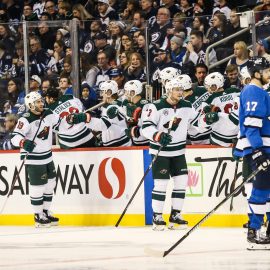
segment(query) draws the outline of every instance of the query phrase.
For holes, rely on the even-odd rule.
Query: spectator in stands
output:
[[[143,12],[141,11],[136,11],[133,16],[133,21],[130,27],[129,28],[130,31],[137,29],[136,30],[144,31],[145,27],[145,16]]]
[[[184,32],[186,36],[188,31],[185,25],[184,26],[185,20],[185,14],[181,12],[180,12],[178,13],[177,13],[173,16],[172,23],[173,28],[167,30],[167,34],[174,35],[176,35],[182,32]]]
[[[81,31],[82,29],[88,31],[88,30],[90,27],[90,20],[94,19],[92,18],[94,17],[90,14],[88,12],[84,7],[82,4],[75,4],[74,6],[73,4],[72,10],[73,18],[77,18],[79,20],[80,24],[79,25]]]
[[[41,94],[42,94],[41,87],[41,80],[39,76],[37,75],[32,75],[30,79],[30,84],[29,88],[30,92],[34,92],[32,91],[39,92]]]
[[[185,14],[186,19],[185,22],[185,26],[191,27],[193,14],[193,9],[192,2],[189,0],[180,0],[180,8],[181,12]]]
[[[235,64],[231,64],[226,67],[226,77],[224,85],[224,89],[231,88],[231,87],[238,88],[240,89],[241,85],[241,82],[239,78],[239,73],[238,66]]]
[[[156,20],[157,10],[154,8],[153,3],[155,1],[151,0],[141,0],[140,4],[143,12],[144,12],[145,16],[144,14],[145,21],[146,20],[148,21],[150,25],[153,25]]]
[[[37,21],[39,20],[37,14],[33,12],[33,9],[31,4],[24,4],[23,10],[22,21]]]
[[[129,63],[131,53],[129,52],[127,52],[123,51],[119,56],[120,63],[119,68],[123,70],[127,70]]]
[[[71,45],[70,39],[70,35],[68,31],[65,29],[61,28],[57,30],[56,35],[56,39],[54,40],[59,41],[60,41],[64,42],[65,46],[66,47],[70,47]]]
[[[248,59],[249,59],[247,46],[245,42],[241,41],[237,41],[234,45],[234,57],[233,57],[229,60],[228,65],[231,64],[236,64],[238,67],[239,71],[241,71],[241,69],[247,65],[247,63]]]
[[[14,54],[14,50],[15,42],[14,37],[12,35],[8,24],[1,24],[0,27],[0,41],[2,41],[5,45],[8,52],[12,55]]]
[[[143,33],[141,33],[138,37],[137,43],[138,41],[138,47],[137,52],[141,54],[142,58],[145,59],[146,55],[146,50],[148,50],[147,45],[146,47],[146,42],[145,37]]]
[[[257,41],[256,46],[256,50],[257,54],[259,57],[263,57],[268,61],[270,62],[270,54],[268,53],[270,48],[269,43],[266,39],[261,39]],[[251,57],[253,57],[253,52],[251,49],[249,55]]]
[[[109,62],[111,62],[115,61],[116,55],[116,51],[112,46],[107,43],[107,35],[104,33],[99,33],[94,37],[94,41],[96,49],[94,52],[95,55],[97,55],[99,51],[105,52],[108,58],[109,58]]]
[[[18,119],[17,115],[13,114],[7,114],[5,118],[5,134],[4,138],[1,139],[0,145],[0,149],[3,150],[9,150],[14,149],[13,145],[11,143],[11,139],[13,135],[13,132],[18,121]]]
[[[98,10],[98,17],[101,21],[103,25],[104,24],[108,26],[110,21],[119,20],[119,17],[117,13],[109,4],[109,0],[98,0],[97,8]]]
[[[60,77],[64,76],[70,78],[68,77],[72,77],[72,60],[71,55],[66,55],[64,59],[63,66],[63,70],[60,75]]]
[[[123,34],[121,38],[121,45],[119,53],[123,52],[124,51],[129,51],[133,52],[134,49],[132,37],[127,34]]]
[[[40,17],[40,21],[50,21],[50,17],[49,13],[45,12],[43,12]]]
[[[63,71],[64,65],[64,59],[66,55],[65,56],[64,46],[64,42],[60,40],[56,40],[54,43],[54,48],[52,56],[54,57],[56,63],[57,71],[59,74]]]
[[[98,67],[96,65],[93,55],[92,55],[84,52],[80,54],[81,64],[81,79],[85,81],[90,87],[94,87],[96,80],[97,74],[98,76],[99,71]]]
[[[204,17],[196,16],[195,16],[193,20],[192,26],[192,30],[196,30],[200,31],[205,35],[208,29],[207,24],[208,23],[205,19]]]
[[[205,54],[207,46],[203,43],[203,33],[200,31],[196,31],[196,30],[191,32],[190,37],[190,41],[186,46],[187,51],[183,59],[183,63],[185,64],[189,62],[191,62],[195,65],[199,64],[200,63],[205,63],[206,59],[205,58]],[[217,62],[216,53],[214,49],[212,49],[209,54],[209,63],[210,65],[216,62]]]
[[[20,77],[18,78],[23,78],[25,74],[24,63],[24,52],[23,41],[20,41],[15,44],[15,50],[16,52],[12,60],[12,76],[13,78]]]
[[[186,48],[184,47],[183,46],[184,42],[184,38],[182,37],[174,36],[170,39],[171,57],[171,58],[173,62],[182,63],[183,59],[184,56],[186,52]]]
[[[227,26],[227,36],[229,36],[243,29],[240,25],[240,16],[237,12],[236,9],[232,9],[230,14],[230,18],[229,22]],[[243,41],[247,44],[248,44],[250,40],[250,36],[249,31],[246,31],[246,32],[239,35],[229,40],[226,44],[228,48],[233,48],[234,43],[237,41]],[[232,50],[231,50],[232,52],[234,51]]]
[[[47,23],[48,22],[43,21],[39,23],[38,28],[39,34],[39,38],[41,43],[41,47],[44,49],[51,50],[55,49],[54,48],[55,35],[54,33]]]
[[[195,79],[193,81],[195,82],[192,85],[192,89],[194,90],[198,87],[204,87],[204,83],[205,77],[206,77],[208,73],[208,69],[206,65],[204,63],[200,63],[195,66]]]
[[[58,14],[57,19],[60,20],[71,20],[73,16],[71,6],[71,4],[65,1],[61,1],[63,2],[58,3]]]
[[[126,80],[135,80],[146,81],[145,67],[145,63],[140,53],[135,52],[131,54],[130,59],[130,61],[127,70],[126,70],[124,75],[125,75]]]
[[[91,21],[90,30],[90,37],[91,39],[95,37],[102,29],[102,24],[100,20],[93,20],[95,21]]]
[[[122,70],[118,68],[113,68],[115,69],[112,69],[109,75],[110,79],[116,81],[117,85],[118,85],[118,89],[120,90],[124,89],[124,85],[126,81],[124,76]]]
[[[57,18],[57,11],[56,6],[54,2],[55,1],[49,0],[47,0],[45,4],[45,9],[46,11],[49,15],[49,19],[52,20],[56,20]]]
[[[166,7],[170,12],[171,17],[173,17],[176,13],[180,12],[179,6],[175,4],[175,1],[173,0],[163,0],[162,2],[165,8]]]
[[[44,96],[45,98],[48,89],[52,87],[53,85],[51,81],[47,78],[46,78],[42,80],[41,89],[43,98]]]
[[[60,77],[59,82],[60,94],[63,95],[69,95],[67,94],[73,95],[73,91],[70,78],[66,76],[65,77],[64,75]]]
[[[123,13],[120,14],[121,19],[125,21],[129,21],[133,20],[134,16],[134,14],[138,11],[139,11],[140,8],[139,3],[137,0],[127,0],[126,8],[124,9]]]
[[[52,72],[56,71],[56,66],[55,61],[47,52],[47,50],[43,49],[40,42],[39,38],[37,36],[34,36],[30,37],[30,46],[31,54],[29,58],[29,61],[31,69],[31,75],[37,75],[42,77],[43,76],[52,74]]]
[[[109,63],[109,59],[106,53],[102,51],[98,53],[97,58],[98,65],[99,71],[97,75],[95,84],[97,87],[100,83],[109,79],[109,75],[112,68]]]
[[[0,41],[0,79],[8,79],[12,77],[12,56],[8,51],[5,44],[4,45],[3,41]]]
[[[92,107],[97,104],[97,96],[95,91],[84,81],[82,84],[81,89],[81,94],[80,99],[83,105],[85,110],[86,110]]]
[[[124,23],[120,21],[112,21],[109,26],[111,38],[108,42],[116,51],[116,57],[119,53],[121,48],[122,41],[121,39],[124,32],[125,28],[126,27]]]
[[[229,8],[227,4],[227,0],[219,0],[216,6],[213,10],[213,15],[215,15],[217,11],[218,12],[223,13],[226,17],[228,21],[230,18],[231,9]]]
[[[211,0],[197,0],[195,4],[194,3],[193,14],[195,16],[200,16],[202,18],[203,16],[206,20],[210,19],[206,17],[208,15],[210,17],[209,15],[212,14],[213,1]]]
[[[9,20],[9,22],[14,21],[12,22],[16,21],[16,22],[20,20],[21,12],[19,5],[15,2],[18,2],[14,0],[1,0],[2,4],[5,4],[6,8],[6,13],[7,17]]]
[[[159,8],[158,12],[157,13],[156,21],[153,26],[150,30],[151,39],[151,43],[154,47],[155,48],[166,48],[167,39],[167,30],[172,28],[172,25],[170,17],[170,11],[166,8]]]

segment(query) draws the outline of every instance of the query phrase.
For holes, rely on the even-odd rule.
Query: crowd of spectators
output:
[[[23,111],[22,107],[25,94],[24,86],[25,70],[24,62],[23,21],[36,22],[28,26],[29,53],[30,91],[38,91],[44,95],[47,89],[52,86],[57,87],[63,95],[73,93],[72,82],[74,77],[72,63],[71,35],[68,21],[75,18],[78,22],[79,34],[78,43],[80,51],[80,98],[86,110],[98,102],[98,87],[101,82],[110,79],[116,80],[120,90],[126,81],[137,79],[145,83],[148,75],[154,90],[154,98],[160,98],[159,71],[166,67],[175,67],[183,73],[191,75],[194,84],[202,84],[197,73],[201,64],[205,64],[206,58],[205,54],[208,46],[240,30],[240,10],[254,9],[256,13],[256,21],[261,20],[270,14],[270,1],[242,0],[238,1],[222,0],[90,0],[66,0],[2,0],[0,4],[0,111],[3,117],[8,113],[16,113]],[[251,33],[248,31],[219,45],[210,51],[209,57],[210,65],[232,54],[235,56],[227,62],[215,69],[226,74],[229,80],[229,74],[235,72],[232,67],[237,67],[239,72],[254,53],[247,48],[251,43]],[[266,23],[257,29],[258,39],[256,49],[258,55],[270,58],[269,52],[270,48],[269,43],[266,38],[270,35],[270,24]],[[149,30],[149,38],[146,38],[146,26]],[[51,26],[50,21],[56,22]],[[145,60],[149,54],[149,61]]]

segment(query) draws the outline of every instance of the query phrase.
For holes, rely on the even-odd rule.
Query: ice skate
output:
[[[249,228],[250,221],[246,222],[248,223],[243,224],[243,228],[247,229],[248,228]]]
[[[166,223],[163,219],[162,215],[163,214],[155,213],[153,215],[153,225],[152,229],[156,231],[163,231],[165,229]]]
[[[270,238],[266,236],[261,236],[260,234],[260,230],[256,230],[251,228],[249,228],[247,237],[248,245],[247,249],[250,250],[270,250]]]
[[[43,213],[39,213],[34,215],[35,225],[36,228],[46,227],[50,227],[51,226],[51,222]]]
[[[188,222],[182,219],[181,216],[180,211],[172,210],[169,220],[170,224],[169,222],[168,229],[174,230],[172,229],[186,229],[188,224]]]
[[[59,218],[53,216],[52,212],[48,210],[43,210],[44,214],[46,217],[46,218],[50,220],[51,224],[51,226],[58,226],[59,224]]]

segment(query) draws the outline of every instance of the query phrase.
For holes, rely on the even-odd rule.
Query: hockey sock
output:
[[[167,184],[168,186],[169,179],[154,179],[154,188],[152,192],[152,204],[153,212],[158,213],[162,213],[163,211],[164,203],[165,203]]]
[[[43,204],[43,209],[45,210],[49,210],[52,202],[53,194],[56,183],[56,182],[55,178],[51,179],[48,179],[48,183],[45,186],[45,188],[43,196],[44,203]]]
[[[172,197],[172,209],[181,211],[183,207],[185,196],[187,183],[188,181],[188,176],[186,173],[185,175],[181,175],[175,176],[172,177],[174,182],[174,189],[173,189],[171,197]]]
[[[250,221],[250,228],[256,229],[256,230],[260,229],[263,222],[263,219],[266,212],[266,202],[268,198],[269,194],[269,190],[259,190],[253,187],[251,195],[248,201],[249,203],[249,213],[248,213]]]
[[[42,213],[43,211],[43,194],[45,189],[45,185],[30,185],[29,190],[30,197],[32,208],[33,206],[34,213]]]

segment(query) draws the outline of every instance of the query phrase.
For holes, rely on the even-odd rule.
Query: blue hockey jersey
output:
[[[252,153],[256,149],[263,148],[266,153],[270,153],[270,99],[269,95],[266,91],[259,87],[253,84],[245,86],[240,96],[239,121],[240,133],[238,142],[234,154],[241,157]]]

